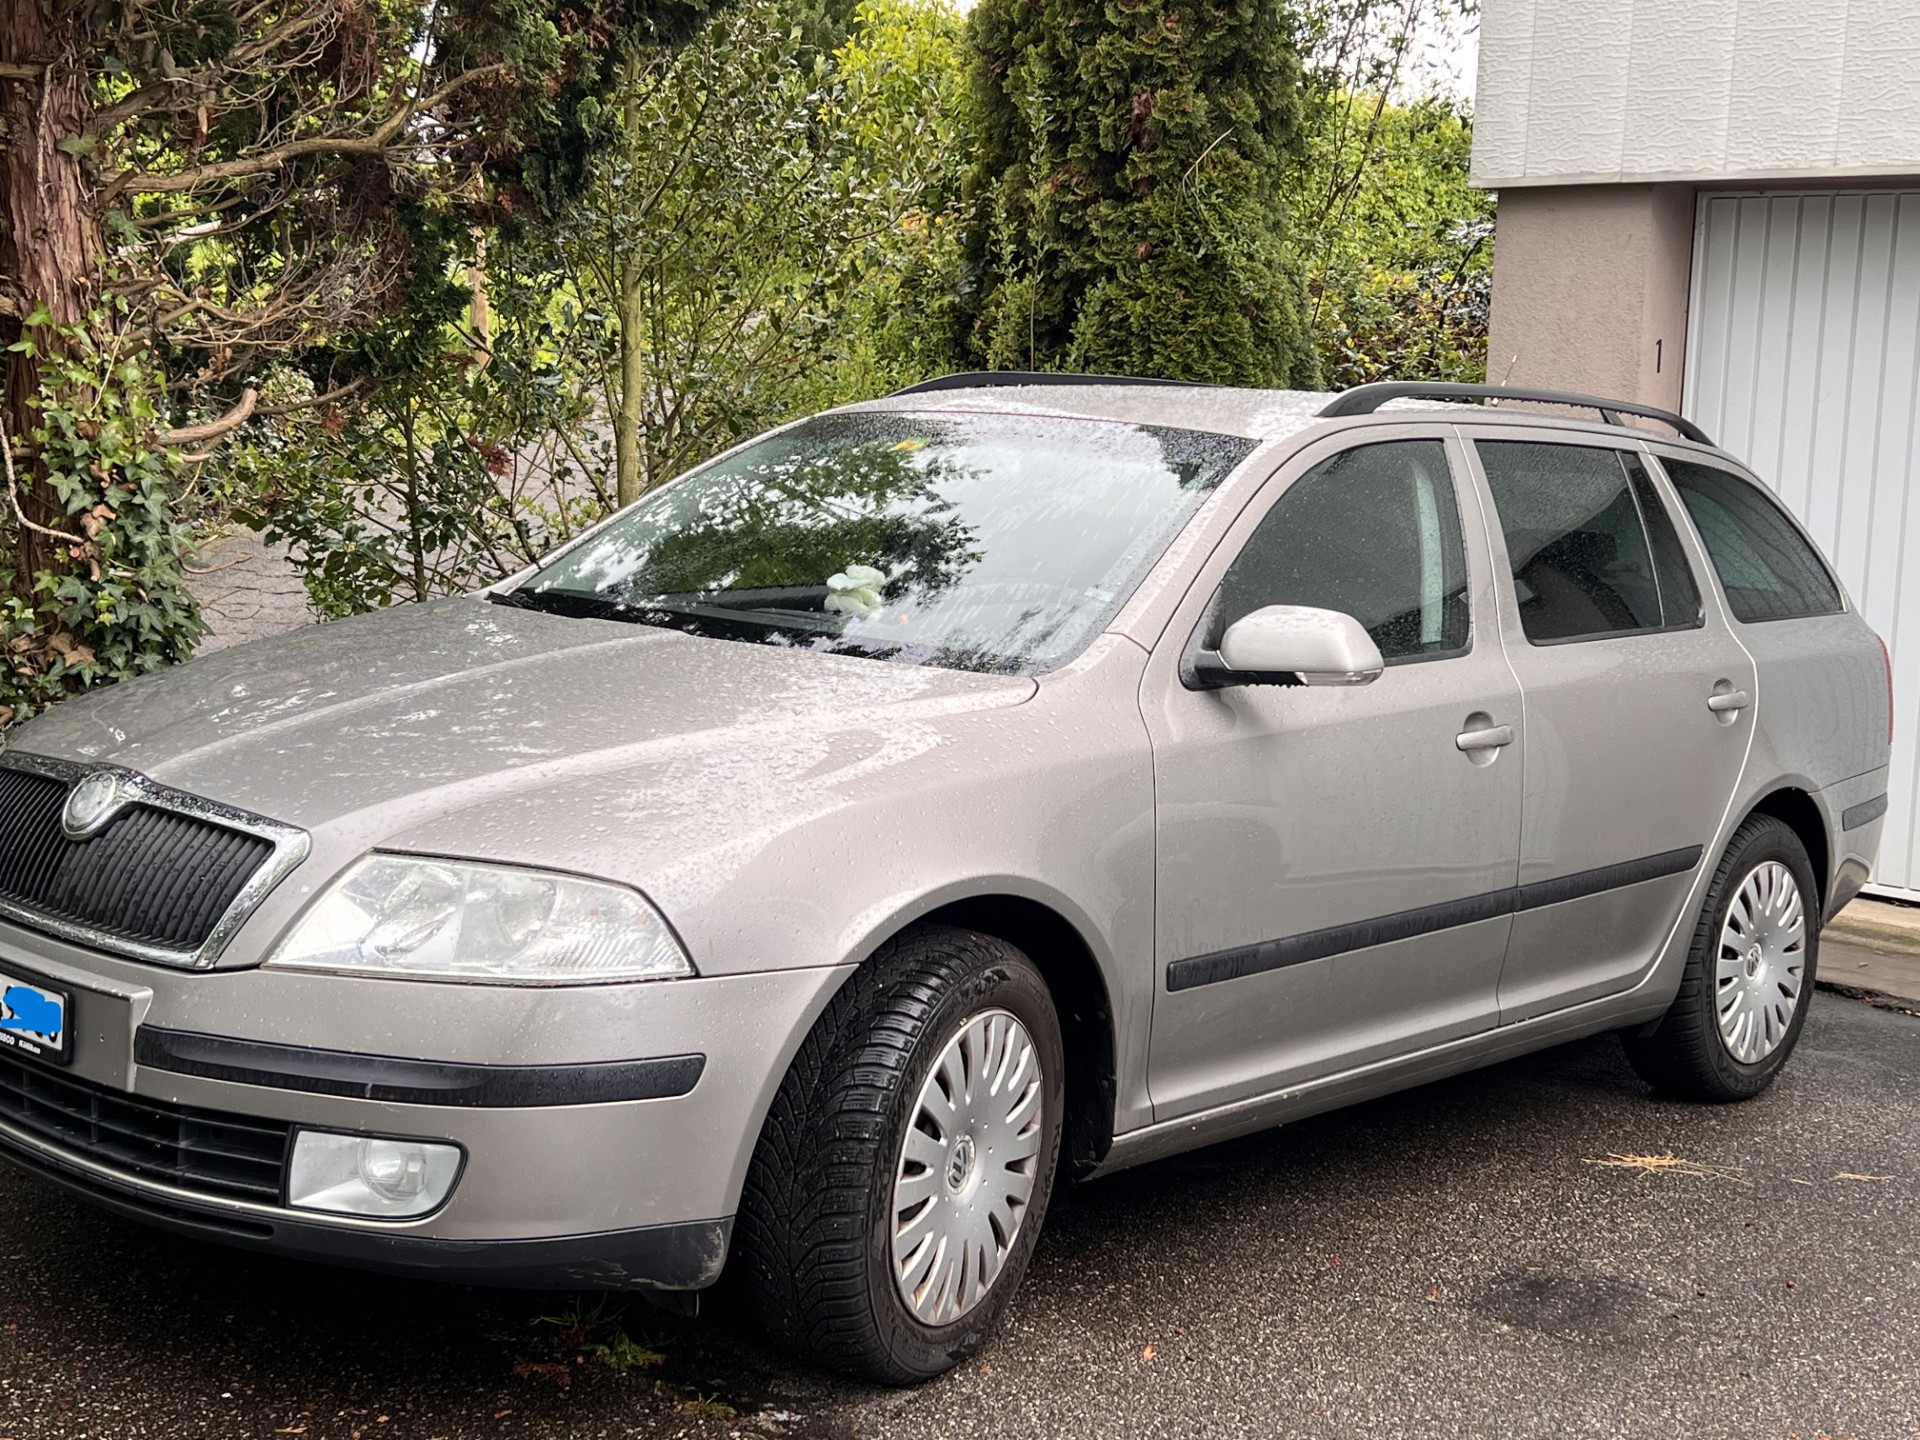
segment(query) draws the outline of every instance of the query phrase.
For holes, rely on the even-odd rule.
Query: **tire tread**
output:
[[[1811,999],[1818,942],[1817,891],[1805,883],[1812,866],[1797,835],[1784,822],[1770,815],[1758,814],[1748,817],[1735,832],[1721,856],[1695,924],[1680,985],[1671,1006],[1650,1033],[1623,1033],[1623,1048],[1632,1067],[1652,1088],[1673,1097],[1722,1104],[1750,1098],[1768,1086],[1791,1052]],[[1714,1019],[1713,996],[1721,919],[1729,892],[1755,851],[1775,845],[1787,853],[1807,911],[1807,968],[1800,1007],[1789,1034],[1780,1047],[1756,1067],[1739,1066],[1726,1053]]]
[[[867,1252],[875,1187],[888,1183],[891,1157],[883,1152],[889,1114],[943,1001],[970,981],[1028,961],[1003,940],[951,927],[927,925],[887,942],[841,987],[803,1042],[770,1109],[747,1177],[735,1233],[736,1256],[745,1273],[760,1323],[777,1342],[827,1364],[897,1385],[926,1377],[895,1357],[869,1300]],[[1036,1225],[1046,1196],[1036,1194]]]

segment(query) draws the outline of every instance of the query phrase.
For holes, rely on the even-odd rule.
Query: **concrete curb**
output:
[[[1853,943],[1899,954],[1920,956],[1920,924],[1908,926],[1854,913],[1857,906],[1850,906],[1826,925],[1823,934],[1841,938]]]
[[[1864,943],[1854,934],[1830,925],[1823,934],[1817,984],[1849,992],[1866,992],[1862,996],[1909,1010],[1920,1006],[1920,953],[1909,947],[1897,951],[1876,940]]]

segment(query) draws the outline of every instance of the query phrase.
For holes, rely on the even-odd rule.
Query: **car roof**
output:
[[[1441,417],[1460,423],[1542,426],[1617,439],[1624,434],[1719,454],[1718,449],[1638,425],[1613,425],[1539,408],[1501,408],[1476,403],[1402,399],[1368,415],[1326,417],[1321,414],[1339,392],[1266,389],[1119,380],[1084,383],[1072,376],[1073,383],[950,385],[935,389],[915,389],[843,407],[848,412],[1005,414],[1117,421],[1226,434],[1264,442],[1284,439],[1316,425],[1360,425],[1418,414],[1421,419]]]
[[[1256,440],[1278,439],[1312,425],[1331,395],[1315,392],[1115,382],[1088,384],[1017,384],[955,388],[893,395],[847,407],[852,411],[989,413],[1108,420],[1228,434]]]

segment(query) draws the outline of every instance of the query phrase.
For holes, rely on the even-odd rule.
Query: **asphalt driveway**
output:
[[[454,1290],[260,1259],[161,1236],[91,1210],[9,1169],[0,1169],[0,1439],[303,1435],[313,1440],[770,1434],[820,1437],[1100,1435],[1920,1437],[1920,1018],[1822,993],[1796,1060],[1769,1096],[1743,1107],[1705,1109],[1653,1101],[1602,1038],[1079,1188],[1055,1212],[1010,1328],[976,1364],[916,1392],[880,1391],[799,1372],[763,1350],[735,1314],[672,1321],[635,1302]]]

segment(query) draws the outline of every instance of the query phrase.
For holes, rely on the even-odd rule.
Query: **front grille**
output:
[[[59,818],[71,785],[50,775],[14,768],[0,768],[0,899],[28,913],[83,927],[116,939],[187,953],[203,946],[244,887],[274,852],[271,840],[195,816],[136,802],[89,840],[72,841],[63,834]]]
[[[80,1155],[124,1177],[165,1183],[197,1194],[273,1204],[280,1204],[290,1124],[146,1100],[68,1075],[43,1069],[0,1054],[0,1120],[31,1136]]]

